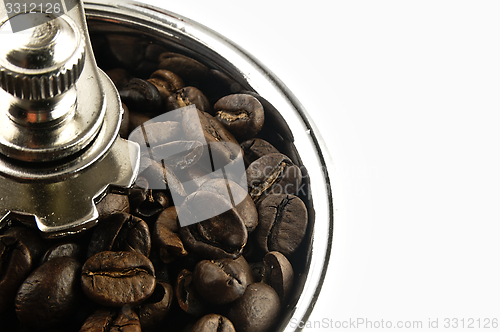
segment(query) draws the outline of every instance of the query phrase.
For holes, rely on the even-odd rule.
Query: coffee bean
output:
[[[193,281],[198,292],[206,301],[215,304],[226,304],[234,301],[243,295],[248,285],[253,283],[252,271],[246,260],[241,256],[233,261],[233,259],[205,260],[201,261],[197,264],[193,273]]]
[[[178,178],[176,172],[174,172],[170,166],[161,163],[154,160],[148,160],[149,165],[140,175],[145,178],[147,182],[152,184],[158,189],[168,189],[172,197],[177,196],[184,197],[187,195],[183,185]],[[162,204],[163,208],[158,207],[159,209],[153,214],[149,216],[152,216],[160,212],[168,206]],[[141,213],[141,211],[137,211],[137,213]],[[147,189],[145,192],[148,193]]]
[[[159,255],[162,261],[166,263],[169,263],[180,257],[187,255],[187,252],[177,232],[179,228],[177,224],[177,214],[175,211],[175,206],[164,210],[160,215],[154,225],[153,230],[153,243],[155,247],[159,251]]]
[[[0,238],[0,313],[4,312],[8,309],[13,306],[15,296],[18,288],[30,273],[32,268],[32,257],[30,252],[26,246],[19,240],[14,237],[7,235],[2,235]]]
[[[141,113],[133,111],[129,111],[129,118],[128,131],[131,132],[135,129],[140,127],[140,126],[146,122],[151,120],[151,119],[148,115]],[[123,137],[128,137],[128,132],[126,136]]]
[[[87,257],[90,257],[101,251],[126,251],[137,252],[147,257],[150,253],[151,247],[151,238],[148,225],[141,219],[126,213],[115,213],[107,218],[100,220],[92,235],[88,249]]]
[[[129,213],[130,209],[128,197],[125,195],[121,195],[117,194],[109,193],[96,205],[97,210],[99,214],[99,219],[104,219],[115,213]]]
[[[48,261],[32,272],[19,288],[15,300],[16,313],[21,323],[29,326],[40,327],[48,327],[53,326],[61,322],[76,312],[80,303],[81,294],[80,283],[81,264],[73,258],[69,257],[60,257]]]
[[[169,121],[163,122],[157,122],[147,123],[133,131],[128,138],[130,140],[141,144],[144,142],[148,148],[153,148],[160,145],[183,139],[182,127],[179,122]]]
[[[187,106],[191,105],[195,105],[197,109],[203,112],[211,113],[211,106],[208,100],[204,94],[198,89],[192,86],[188,86],[180,89],[175,92],[168,97],[167,104],[167,110],[175,110]]]
[[[178,275],[175,289],[177,301],[181,309],[187,313],[194,316],[200,316],[204,314],[206,310],[206,305],[200,296],[195,289],[193,282],[193,277],[192,272],[184,268]]]
[[[286,257],[278,251],[273,251],[266,254],[263,260],[264,266],[264,282],[272,287],[276,292],[280,298],[282,305],[287,301],[293,286],[294,274],[292,266]]]
[[[255,204],[252,199],[248,194],[246,190],[232,180],[218,179],[212,179],[203,183],[199,188],[199,190],[212,192],[222,196],[229,200],[234,207],[236,211],[242,219],[249,233],[253,231],[257,227],[258,221],[258,213]]]
[[[279,194],[272,194],[263,199],[258,205],[259,219],[259,225],[255,231],[257,242],[264,251],[278,251],[287,256],[293,253],[298,247],[304,237],[307,228],[308,218],[307,209],[302,200],[298,197],[293,195]]]
[[[135,252],[128,252],[122,251],[118,252],[104,251],[98,253],[87,260],[82,269],[82,287],[85,294],[96,303],[107,306],[122,306],[127,304],[134,305],[142,302],[150,296],[153,292],[156,284],[154,268],[150,260],[145,256]]]
[[[277,320],[280,309],[280,300],[273,288],[263,283],[255,283],[248,286],[243,296],[234,302],[228,311],[227,316],[233,324],[237,332],[265,332],[269,330]]]
[[[208,314],[199,319],[195,324],[190,330],[190,332],[236,332],[235,328],[229,319],[223,316],[216,314]]]
[[[261,130],[264,123],[264,111],[262,106],[258,100],[254,97],[246,94],[232,94],[224,97],[218,100],[214,107],[216,117],[234,136],[240,140],[244,140],[252,138]]]
[[[129,306],[124,306],[121,310],[115,311],[104,309],[100,309],[96,311],[90,316],[86,320],[80,330],[80,332],[141,332],[141,328],[138,316]]]
[[[122,102],[126,104],[130,111],[139,112],[146,112],[157,111],[161,106],[162,101],[161,96],[157,88],[151,82],[137,78],[133,78],[122,88],[119,91]]]
[[[144,50],[146,45],[140,38],[127,35],[115,34],[108,34],[107,37],[107,43],[110,52],[109,56],[116,61],[113,61],[115,66],[118,65],[127,69],[136,68],[137,64],[141,62],[144,58]],[[125,53],[124,50],[128,50]]]
[[[126,85],[132,78],[132,77],[128,71],[122,68],[112,68],[114,69],[106,70],[105,72],[112,81],[118,90],[119,89],[120,89]]]
[[[182,183],[185,190],[188,195],[198,190],[203,183],[211,179],[216,178],[219,174],[216,172],[212,172],[212,170],[208,170],[198,163],[186,169],[178,170],[175,172],[179,179]],[[206,149],[203,151],[207,151]]]
[[[84,254],[83,249],[79,244],[72,242],[62,242],[64,243],[59,243],[53,246],[47,250],[43,257],[42,262],[43,263],[55,258],[62,257],[71,257],[80,262]]]
[[[237,158],[242,156],[242,151],[237,141],[232,134],[213,117],[209,114],[198,110],[194,111],[184,112],[182,122],[182,126],[185,133],[189,139],[209,144],[215,169],[225,166]],[[200,123],[201,125],[201,132],[200,129]]]
[[[168,99],[172,94],[173,93],[168,90],[168,84],[165,82],[157,78],[149,78],[147,81],[154,85],[157,88],[162,100],[162,108],[165,108],[167,104]]]
[[[254,161],[267,154],[274,153],[279,153],[279,151],[272,145],[268,142],[259,138],[255,138],[245,141],[240,145],[243,150],[244,154],[244,160],[246,165],[250,164]]]
[[[288,157],[280,153],[271,153],[263,156],[250,164],[246,171],[246,176],[250,195],[254,200],[258,200],[262,195],[266,195],[271,193],[296,195],[302,183],[302,175],[299,167],[293,164]]]
[[[26,246],[30,253],[32,262],[34,267],[37,267],[47,248],[47,244],[42,238],[37,230],[30,228],[18,226],[14,226],[6,229],[2,235],[10,236],[16,239]]]
[[[79,332],[108,332],[113,324],[113,322],[117,316],[117,312],[115,311],[104,309],[99,309],[87,318],[84,323]]]
[[[120,137],[125,138],[127,138],[129,133],[130,119],[130,113],[127,107],[124,103],[121,103],[121,106],[123,110],[123,114],[122,121],[120,125],[119,132]]]
[[[152,152],[156,160],[161,160],[164,165],[169,167],[174,170],[189,168],[197,163],[200,159],[205,149],[201,142],[195,141],[179,140],[153,147]]]
[[[182,220],[189,220],[195,223],[186,227],[182,227],[180,231],[180,236],[187,248],[203,257],[210,259],[227,258],[236,258],[241,255],[243,249],[247,241],[248,235],[244,222],[236,211],[224,197],[210,192],[198,191],[188,196],[187,196],[179,210],[179,220],[182,226]]]
[[[192,85],[196,86],[205,78],[208,73],[208,68],[196,60],[181,54],[169,52],[165,52],[159,56],[159,68],[168,70],[176,74],[183,79],[184,82],[188,85]]]
[[[141,190],[135,189],[133,193],[129,196],[129,200],[131,205],[131,213],[142,218],[148,218],[153,217],[157,215],[167,207],[170,203],[168,196],[162,191],[149,189]],[[150,176],[149,179],[153,179],[153,183],[163,183],[164,175],[158,172],[164,173],[163,172],[154,170],[155,171],[154,176],[160,178],[156,180]],[[143,171],[142,175],[146,175]]]
[[[265,271],[264,270],[264,265],[262,261],[257,261],[259,262],[253,262],[249,264],[252,270],[252,275],[254,279],[255,282],[260,282],[263,280]]]
[[[137,314],[133,311],[129,305],[122,307],[118,315],[111,327],[109,331],[112,332],[141,332],[141,328],[139,318]]]
[[[270,102],[260,95],[255,92],[251,91],[241,91],[240,93],[248,94],[256,98],[260,102],[264,109],[265,116],[266,122],[266,126],[281,136],[283,140],[290,142],[294,141],[293,135],[287,123],[281,114]]]
[[[170,284],[163,282],[157,282],[154,293],[138,308],[138,313],[140,324],[143,329],[150,330],[159,329],[166,320],[169,311],[172,304],[173,296],[173,289]]]
[[[157,70],[151,74],[150,78],[159,80],[163,82],[163,85],[168,92],[172,93],[176,91],[185,87],[185,85],[182,79],[176,74],[170,71],[163,69],[159,69]]]

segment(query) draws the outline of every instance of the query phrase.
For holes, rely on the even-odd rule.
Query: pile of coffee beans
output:
[[[310,214],[307,175],[293,147],[293,137],[281,115],[271,104],[220,69],[200,62],[185,52],[134,35],[98,34],[92,36],[97,62],[117,86],[125,112],[119,135],[125,138],[140,138],[137,133],[147,133],[147,151],[142,151],[140,173],[133,187],[125,193],[111,193],[98,203],[99,221],[95,227],[76,235],[52,238],[14,219],[0,229],[0,330],[6,332],[42,331],[53,332],[155,331],[184,332],[263,332],[275,329],[285,308],[290,305],[297,283],[297,277],[305,264]],[[207,154],[228,172],[219,172],[199,162]],[[241,161],[245,181],[228,166]],[[176,151],[160,161],[155,156],[166,151]],[[169,113],[169,121],[153,121],[156,117]]]

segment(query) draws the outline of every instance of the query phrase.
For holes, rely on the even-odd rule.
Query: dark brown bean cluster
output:
[[[308,220],[306,174],[291,143],[293,136],[277,111],[261,96],[250,92],[218,70],[212,69],[192,58],[131,36],[110,35],[97,37],[96,58],[118,88],[125,112],[119,135],[134,140],[144,139],[133,129],[140,127],[142,133],[146,132],[148,151],[142,152],[139,178],[126,195],[109,193],[98,205],[99,223],[91,229],[76,235],[54,239],[45,238],[36,230],[28,228],[18,220],[10,220],[0,231],[0,327],[2,331],[64,331],[101,332],[109,331],[256,332],[270,331],[277,323],[293,292],[295,274],[292,262],[306,261],[299,249],[307,232]],[[216,170],[239,162],[245,167],[243,173]],[[169,111],[173,115],[166,121],[149,121]],[[209,170],[201,161],[209,155],[215,167]],[[192,104],[194,112],[173,112]],[[180,214],[192,222],[186,226],[180,226]],[[158,155],[165,156],[159,163]]]

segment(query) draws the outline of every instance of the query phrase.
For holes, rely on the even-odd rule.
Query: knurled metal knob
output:
[[[19,98],[27,100],[38,100],[52,98],[67,91],[75,84],[81,73],[83,68],[85,53],[84,45],[80,30],[73,21],[61,16],[38,24],[37,20],[45,19],[46,14],[30,14],[34,27],[15,33],[2,33],[3,41],[0,45],[0,87],[13,96]],[[9,27],[5,24],[0,27],[0,33]],[[24,16],[14,16],[11,20],[22,19]]]
[[[12,218],[37,227],[49,237],[71,234],[87,229],[97,222],[98,216],[96,203],[111,191],[123,192],[132,185],[137,176],[139,168],[139,146],[118,136],[123,111],[118,93],[111,80],[96,65],[90,44],[82,1],[76,0],[73,7],[60,16],[38,13],[24,13],[9,18],[4,8],[0,5],[0,229]],[[8,25],[24,25],[27,29],[13,32]],[[11,20],[23,20],[14,24]]]

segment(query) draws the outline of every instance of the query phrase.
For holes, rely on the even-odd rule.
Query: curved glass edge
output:
[[[333,235],[333,198],[331,176],[333,169],[333,163],[327,149],[326,145],[312,119],[298,100],[280,79],[276,76],[257,59],[237,45],[209,28],[187,18],[157,7],[134,1],[122,1],[118,2],[90,0],[84,2],[85,8],[96,11],[110,11],[118,15],[129,16],[133,13],[135,18],[140,19],[149,25],[158,27],[165,26],[199,42],[212,50],[235,66],[251,87],[276,107],[285,118],[295,137],[294,143],[305,167],[309,172],[316,219],[313,231],[312,251],[308,274],[306,278],[303,290],[293,311],[292,318],[298,322],[307,320],[311,313],[317,300],[324,282],[331,252],[331,247]],[[299,328],[292,328],[290,324],[282,324],[280,330],[289,332],[302,330]]]

